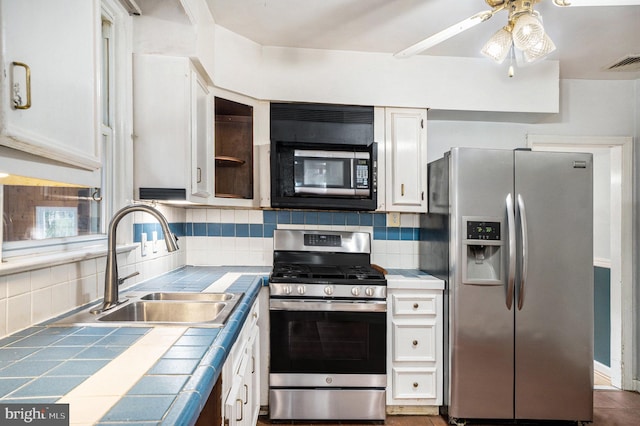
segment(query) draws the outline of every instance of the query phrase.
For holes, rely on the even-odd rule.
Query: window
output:
[[[8,244],[14,242],[39,241],[42,246],[42,240],[56,240],[48,242],[60,243],[59,239],[63,238],[101,234],[100,219],[101,215],[100,202],[93,197],[98,188],[79,188],[68,186],[5,185],[4,186],[3,239],[7,250],[25,248],[25,244]]]
[[[99,87],[101,110],[100,118],[101,156],[100,187],[78,185],[78,179],[69,179],[70,183],[65,183],[65,176],[70,176],[62,166],[52,168],[50,180],[42,179],[44,173],[40,171],[37,178],[30,176],[0,176],[0,201],[3,213],[2,240],[2,258],[28,254],[66,250],[75,245],[84,246],[105,239],[106,220],[111,214],[117,179],[113,169],[115,155],[125,145],[122,141],[129,127],[122,124],[126,118],[126,111],[118,111],[118,106],[125,105],[126,110],[125,89],[117,89],[115,77],[120,77],[120,83],[126,87],[125,60],[129,51],[125,35],[129,31],[130,19],[117,0],[102,0],[102,39],[100,57],[100,74]],[[41,158],[40,163],[47,164],[42,168],[49,170],[52,166]],[[119,132],[115,130],[116,123],[121,123]],[[98,182],[94,179],[93,186]]]

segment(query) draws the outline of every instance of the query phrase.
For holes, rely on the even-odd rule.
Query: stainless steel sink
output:
[[[127,293],[123,303],[105,312],[98,314],[90,314],[90,308],[64,318],[51,324],[53,326],[89,325],[96,326],[141,326],[176,325],[215,328],[223,327],[239,301],[243,298],[243,293],[194,293],[164,292],[142,293]]]
[[[141,297],[140,300],[167,300],[190,301],[211,301],[209,302],[227,301],[233,299],[234,295],[233,293],[198,293],[176,292],[171,293],[165,292],[158,292],[154,293],[151,293]]]
[[[200,323],[211,322],[217,319],[221,312],[227,307],[227,303],[223,302],[191,302],[175,301],[167,303],[150,301],[140,301],[129,303],[115,310],[100,317],[98,321],[120,321],[178,323]]]

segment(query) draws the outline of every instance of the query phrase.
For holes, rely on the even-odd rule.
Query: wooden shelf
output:
[[[241,166],[245,164],[245,160],[240,159],[240,158],[228,156],[215,156],[215,160],[217,168],[218,167],[237,167]]]

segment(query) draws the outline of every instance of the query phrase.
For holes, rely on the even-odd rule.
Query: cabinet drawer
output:
[[[436,295],[395,294],[392,297],[392,303],[393,315],[423,315],[436,316],[437,310]]]
[[[424,399],[429,398],[434,400],[437,396],[437,374],[435,368],[393,368],[392,375],[393,384],[392,391],[394,399]]]
[[[399,361],[436,362],[436,330],[435,325],[411,324],[398,323],[393,322],[393,361]]]

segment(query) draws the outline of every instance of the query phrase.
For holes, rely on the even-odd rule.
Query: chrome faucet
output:
[[[98,314],[113,308],[123,302],[119,301],[119,286],[127,279],[139,274],[139,272],[135,272],[123,278],[118,278],[116,250],[116,233],[117,225],[123,217],[132,212],[139,211],[149,213],[157,219],[161,226],[168,252],[172,252],[178,250],[177,239],[171,232],[166,218],[156,209],[147,205],[139,205],[133,204],[125,207],[116,212],[110,222],[108,230],[108,249],[106,266],[105,281],[104,300],[102,306],[92,309],[90,313]]]

